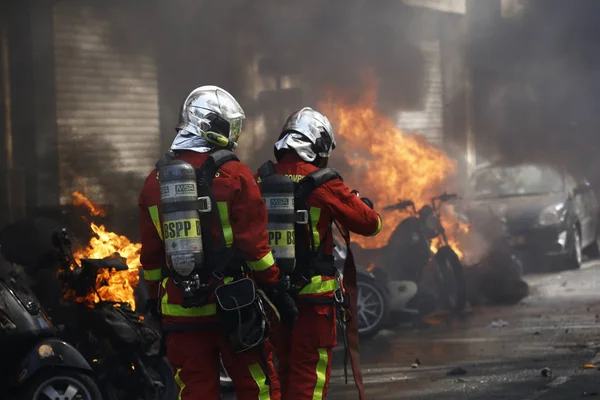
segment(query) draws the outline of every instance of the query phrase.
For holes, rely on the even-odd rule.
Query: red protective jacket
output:
[[[220,237],[219,230],[222,225],[224,237],[228,247],[233,246],[242,254],[253,273],[255,280],[260,284],[272,284],[278,282],[279,270],[275,265],[268,242],[268,237],[266,232],[267,216],[265,205],[250,169],[242,162],[232,161],[223,165],[214,177],[212,189],[214,199],[218,208],[220,221],[213,217],[213,239],[216,244]],[[170,279],[162,276],[161,270],[165,262],[165,253],[162,238],[162,225],[160,209],[160,194],[157,170],[155,168],[147,178],[139,198],[141,239],[142,243],[141,258],[145,279],[148,284],[153,298],[160,298],[164,325],[192,325],[205,323],[214,320],[216,312],[214,301],[202,307],[186,308],[181,307],[182,299],[181,291]],[[176,158],[187,162],[197,169],[208,159],[209,153],[198,153],[190,151],[179,152]]]
[[[374,236],[381,230],[382,222],[377,212],[370,208],[364,203],[345,185],[341,179],[335,179],[327,182],[312,192],[308,199],[307,203],[312,224],[318,232],[312,232],[316,248],[326,236],[326,241],[323,254],[332,255],[333,241],[331,221],[335,220],[352,232],[366,236]],[[288,152],[275,167],[276,172],[287,176],[295,182],[299,182],[303,178],[319,168],[304,161],[296,153]],[[307,297],[330,297],[338,285],[334,277],[316,276],[300,292],[298,298]],[[311,234],[307,224],[306,235]],[[256,178],[260,186],[260,180],[257,173]],[[295,268],[303,268],[298,264]]]

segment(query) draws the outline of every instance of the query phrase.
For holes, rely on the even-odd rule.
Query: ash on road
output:
[[[585,364],[599,362],[598,349],[598,334],[600,330],[600,263],[587,263],[581,270],[531,276],[525,278],[531,286],[532,294],[518,305],[509,307],[485,307],[473,309],[469,314],[461,318],[449,318],[440,324],[418,329],[402,329],[382,332],[376,337],[361,344],[361,360],[367,397],[370,400],[396,399],[427,400],[515,399],[568,400],[583,398],[600,399],[600,370],[582,368]],[[352,384],[344,385],[342,366],[343,351],[340,347],[335,353],[329,400],[357,399],[355,389]],[[463,368],[467,374],[448,376],[448,372],[456,368]],[[417,369],[412,366],[417,358],[421,362]]]

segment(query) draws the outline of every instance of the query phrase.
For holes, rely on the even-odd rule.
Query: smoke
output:
[[[599,166],[596,155],[600,149],[600,141],[597,133],[600,126],[600,117],[596,109],[600,94],[600,59],[595,40],[600,32],[600,21],[596,17],[600,11],[600,2],[586,0],[574,2],[530,0],[518,17],[500,20],[483,40],[473,42],[473,54],[481,54],[487,49],[489,57],[479,58],[474,63],[474,86],[480,89],[475,100],[481,105],[475,117],[479,120],[477,129],[478,151],[483,155],[500,162],[515,163],[526,161],[549,163],[600,183]]]

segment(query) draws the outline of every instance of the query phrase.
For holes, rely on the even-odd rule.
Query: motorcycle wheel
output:
[[[357,297],[358,313],[357,317],[359,322],[359,335],[360,339],[368,339],[374,336],[388,325],[391,311],[389,306],[385,287],[380,283],[373,279],[365,279],[361,277],[357,283]]]
[[[102,396],[98,387],[91,377],[83,373],[77,371],[64,369],[58,369],[54,370],[43,371],[35,376],[29,382],[25,382],[27,386],[22,396],[22,400],[52,400],[56,399],[79,400],[102,400]]]
[[[456,254],[450,247],[446,246],[439,249],[434,258],[435,264],[439,272],[436,276],[440,297],[443,307],[458,312],[462,311],[466,306],[466,285],[464,273],[464,267]]]

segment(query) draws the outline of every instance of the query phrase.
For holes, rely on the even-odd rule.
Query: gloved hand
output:
[[[369,208],[374,209],[374,205],[372,201],[369,198],[363,197],[362,196],[361,201],[366,204]]]
[[[160,315],[158,307],[159,306],[158,301],[159,300],[155,299],[149,298],[146,302],[144,308],[144,312],[145,314],[149,314],[155,317],[159,317]]]
[[[273,285],[265,290],[266,295],[276,308],[279,313],[282,323],[293,326],[297,320],[298,312],[294,299],[286,291],[282,281],[280,284]]]

